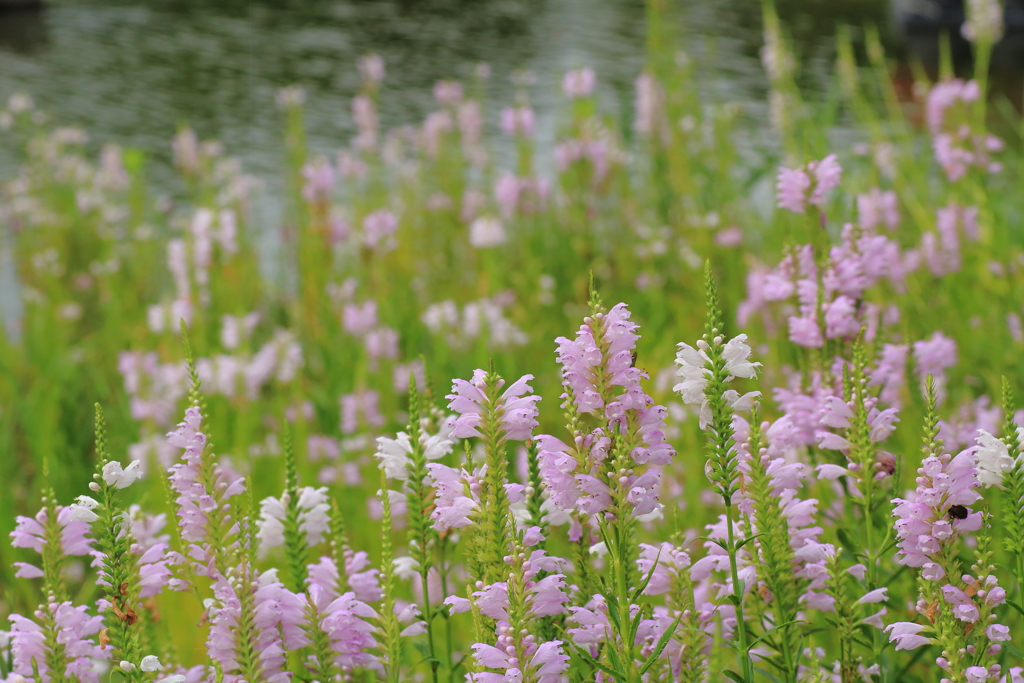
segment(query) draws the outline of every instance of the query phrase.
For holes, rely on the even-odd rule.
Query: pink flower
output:
[[[777,207],[801,214],[805,213],[806,194],[811,185],[811,179],[802,168],[792,169],[780,167],[777,178],[776,187]]]
[[[795,316],[791,316],[788,321],[789,327],[789,339],[797,345],[809,348],[819,348],[824,345],[824,340],[818,322],[811,318]]]
[[[507,439],[521,441],[531,438],[533,429],[539,424],[537,420],[538,411],[536,405],[540,397],[527,393],[533,391],[527,382],[533,379],[533,375],[525,375],[510,386],[499,396],[493,407],[485,393],[487,372],[477,369],[470,381],[456,379],[453,383],[453,393],[447,396],[450,402],[448,407],[460,415],[450,423],[453,436],[458,438],[483,437],[478,429],[483,422],[485,412],[492,411],[501,420]],[[499,388],[504,384],[503,380],[497,379]]]
[[[825,193],[839,186],[841,179],[842,169],[837,160],[836,154],[832,154],[819,161],[808,162],[807,168],[814,175],[815,187],[809,199],[810,203],[819,206],[825,203]]]
[[[398,218],[389,210],[378,210],[367,215],[363,221],[364,243],[369,249],[380,249],[384,251],[389,251],[395,247],[394,236],[399,227]]]
[[[858,601],[859,604],[869,604],[888,601],[888,588],[880,588],[871,591],[863,596]]]
[[[916,370],[923,388],[928,375],[932,375],[935,384],[937,397],[940,402],[945,396],[946,371],[957,363],[957,347],[955,341],[939,332],[935,332],[929,339],[913,342],[913,352],[916,365]]]
[[[585,67],[581,69],[567,71],[563,79],[563,91],[566,96],[572,99],[582,98],[591,94],[594,88],[596,80],[595,74],[592,68]]]
[[[999,624],[991,624],[986,630],[986,634],[989,640],[995,643],[1002,642],[1010,641],[1010,632],[1007,626]]]

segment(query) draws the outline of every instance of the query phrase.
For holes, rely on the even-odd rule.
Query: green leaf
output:
[[[648,611],[647,609],[648,605],[643,605],[638,611],[630,626],[630,631],[628,639],[626,642],[631,643],[635,643],[638,630]]]
[[[627,677],[622,673],[602,663],[590,655],[590,653],[582,649],[570,642],[573,649],[578,655],[588,663],[617,680],[623,680]]]
[[[879,552],[878,556],[881,557],[885,556],[890,551],[898,545],[898,538],[889,543]]]
[[[682,613],[674,621],[671,626],[663,633],[647,661],[640,667],[639,674],[642,676],[653,666],[675,632],[676,627],[682,619]]]
[[[837,535],[843,546],[852,552],[856,553],[859,552],[859,545],[849,533],[846,529],[840,528],[837,531]]]
[[[608,606],[607,613],[608,618],[613,628],[616,633],[621,633],[622,627],[619,620],[619,602],[618,597],[612,592],[610,591],[605,594],[605,599]]]
[[[770,672],[762,668],[755,668],[753,672],[757,673],[775,683],[779,683],[779,679]],[[780,670],[783,669],[779,666]]]
[[[802,620],[793,620],[774,627],[768,630],[760,636],[753,640],[748,647],[748,652],[757,644],[774,632],[797,623],[802,623]]]
[[[625,670],[624,664],[615,648],[608,645],[605,650],[612,665],[614,667],[621,671]]]
[[[422,659],[413,666],[417,667],[425,663],[432,663],[437,662],[438,664],[442,661],[435,657],[428,656]]]
[[[738,673],[734,671],[730,670],[724,670],[724,675],[730,679],[739,683],[747,683],[747,681]]]
[[[1002,643],[1003,649],[1010,653],[1018,661],[1024,660],[1024,654],[1015,646],[1011,642],[1007,641],[1007,642]]]
[[[751,542],[761,536],[765,535],[768,532],[761,532],[759,533],[744,539],[736,544],[736,549],[737,551],[742,548],[746,544]]]

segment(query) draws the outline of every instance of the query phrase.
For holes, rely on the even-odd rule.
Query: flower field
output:
[[[4,683],[203,682],[642,683],[1024,683],[1024,124],[1007,97],[988,88],[989,56],[1003,29],[998,3],[971,0],[963,33],[974,49],[973,74],[955,73],[947,50],[936,74],[915,66],[911,80],[898,77],[873,28],[839,28],[832,89],[812,95],[801,88],[801,67],[772,4],[764,4],[765,106],[747,109],[700,87],[671,5],[649,0],[647,61],[629,105],[618,112],[599,97],[600,72],[575,67],[556,85],[518,78],[501,104],[483,98],[489,68],[434,86],[435,109],[424,120],[386,131],[378,117],[388,65],[372,54],[358,62],[363,87],[350,104],[359,134],[330,151],[308,148],[299,86],[277,93],[285,146],[280,224],[268,235],[254,209],[271,180],[250,176],[222,145],[183,127],[173,136],[174,186],[157,186],[144,153],[92,140],[15,94],[0,111],[0,132],[21,149],[19,170],[0,184],[0,246],[10,251],[0,304],[8,311],[0,338],[0,531],[0,678]],[[562,91],[553,145],[542,144],[530,95],[545,86]]]

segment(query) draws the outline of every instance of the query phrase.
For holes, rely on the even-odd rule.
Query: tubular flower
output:
[[[313,546],[323,542],[330,523],[330,505],[327,501],[327,487],[314,488],[306,486],[298,490],[299,528],[305,535],[307,546]],[[257,537],[260,543],[260,551],[265,554],[269,549],[284,544],[284,521],[286,517],[287,492],[280,500],[274,497],[269,497],[260,502],[260,518],[257,522]]]
[[[191,544],[189,554],[197,562],[208,563],[216,551],[209,546],[212,539],[208,537],[215,517],[226,514],[226,500],[245,491],[245,483],[242,477],[235,476],[218,464],[208,463],[204,457],[207,439],[205,434],[201,432],[202,416],[198,407],[190,407],[185,412],[185,419],[174,432],[168,433],[168,442],[171,446],[184,449],[182,460],[169,468],[169,477],[172,488],[175,492],[182,539]],[[213,486],[213,490],[207,490],[205,481]]]
[[[819,161],[810,161],[803,167],[792,169],[784,167],[779,168],[776,185],[777,207],[801,214],[805,213],[807,203],[818,206],[824,205],[826,193],[840,185],[842,169],[837,160],[836,155],[832,154]]]
[[[484,413],[490,410],[496,410],[500,417],[507,439],[521,441],[531,438],[532,431],[538,424],[536,403],[541,397],[527,393],[532,390],[527,382],[533,379],[533,375],[525,375],[506,389],[499,397],[495,406],[490,406],[490,399],[484,394],[486,371],[477,369],[471,381],[456,379],[453,384],[453,394],[448,395],[450,409],[460,414],[450,422],[452,436],[459,438],[482,437],[479,429],[484,419]],[[499,380],[499,387],[504,384],[504,380]]]
[[[926,457],[918,471],[916,495],[915,500],[894,499],[894,513],[899,549],[896,562],[909,566],[922,568],[922,577],[936,581],[944,576],[944,571],[931,559],[939,550],[941,545],[957,534],[978,530],[981,525],[981,513],[971,513],[967,507],[980,499],[981,495],[976,489],[980,484],[977,467],[977,457],[972,450],[965,450],[955,457],[945,454]],[[950,510],[955,507],[955,515],[950,516]]]
[[[679,344],[675,363],[678,365],[677,376],[681,381],[673,387],[686,404],[700,406],[700,428],[706,429],[711,419],[710,405],[705,393],[711,373],[709,366],[710,359],[702,345],[707,342],[698,341],[699,350],[685,343]],[[754,378],[761,363],[757,362],[750,362],[751,348],[746,342],[748,335],[740,334],[726,343],[723,349],[723,358],[726,362],[725,367],[729,381],[737,377],[746,378]],[[734,411],[749,410],[752,406],[753,400],[762,394],[756,391],[741,395],[734,390],[727,390],[724,395],[727,405]]]
[[[94,637],[103,628],[103,618],[99,616],[88,616],[85,606],[75,606],[69,601],[58,603],[52,600],[44,608],[49,614],[58,632],[57,641],[63,652],[63,659],[67,662],[66,667],[60,674],[60,678],[74,678],[84,683],[100,683],[99,673],[94,664],[94,660],[107,660],[111,649],[94,643]],[[51,679],[47,662],[48,644],[44,629],[37,622],[17,614],[11,614],[10,619],[12,627],[9,634],[13,664],[14,681],[20,676],[32,680],[34,665],[45,682]],[[40,609],[35,615],[41,622],[46,616]]]

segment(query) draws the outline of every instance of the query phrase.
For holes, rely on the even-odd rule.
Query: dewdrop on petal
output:
[[[120,462],[112,461],[105,464],[102,470],[103,479],[108,485],[113,486],[118,489],[124,489],[142,477],[140,460],[133,460],[127,468],[122,469]]]

